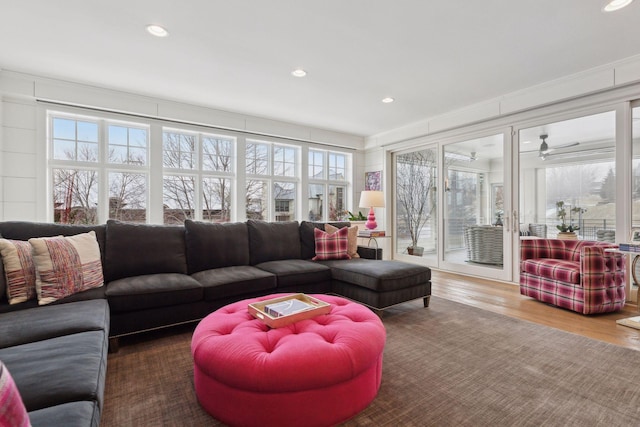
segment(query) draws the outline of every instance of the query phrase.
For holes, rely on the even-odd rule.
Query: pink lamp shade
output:
[[[378,227],[377,226],[375,216],[374,207],[385,207],[384,198],[382,191],[362,191],[359,206],[362,207],[366,207],[370,208],[368,215],[367,221],[365,224],[365,228],[372,230]]]

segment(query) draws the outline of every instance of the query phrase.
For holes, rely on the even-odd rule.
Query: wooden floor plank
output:
[[[466,276],[440,271],[432,271],[432,295],[498,313],[552,327],[591,338],[634,349],[640,350],[640,330],[615,324],[617,319],[640,315],[637,305],[627,304],[621,312],[587,316],[567,310],[558,308],[535,300],[531,298],[520,295],[518,286],[513,284]]]

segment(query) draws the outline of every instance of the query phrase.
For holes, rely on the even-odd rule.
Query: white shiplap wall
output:
[[[36,118],[36,102],[24,99],[3,97],[2,108],[2,152],[1,156],[2,164],[2,191],[1,195],[2,205],[2,219],[38,220],[43,218],[38,218],[37,211],[37,204],[36,177],[37,173]]]

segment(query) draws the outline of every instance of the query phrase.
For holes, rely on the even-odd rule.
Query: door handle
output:
[[[518,221],[518,211],[514,209],[512,214],[513,216],[513,223],[514,233],[518,231],[518,225],[517,227]]]

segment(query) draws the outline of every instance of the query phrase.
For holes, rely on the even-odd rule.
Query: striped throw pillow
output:
[[[17,304],[36,298],[36,270],[32,255],[31,245],[26,241],[4,239],[0,239],[0,251],[4,268],[5,274],[7,298],[10,304]]]
[[[316,256],[311,259],[315,260],[324,260],[347,259],[351,258],[348,253],[348,228],[344,227],[331,234],[316,228],[314,230]]]
[[[28,240],[33,249],[33,256],[37,271],[36,284],[36,289],[39,305],[44,305],[73,294],[93,288],[103,286],[104,282],[99,247],[94,230],[90,232],[67,237],[61,236],[46,238],[33,238]]]
[[[0,360],[0,426],[23,427],[27,427],[31,425],[27,412],[16,385],[6,366]]]

